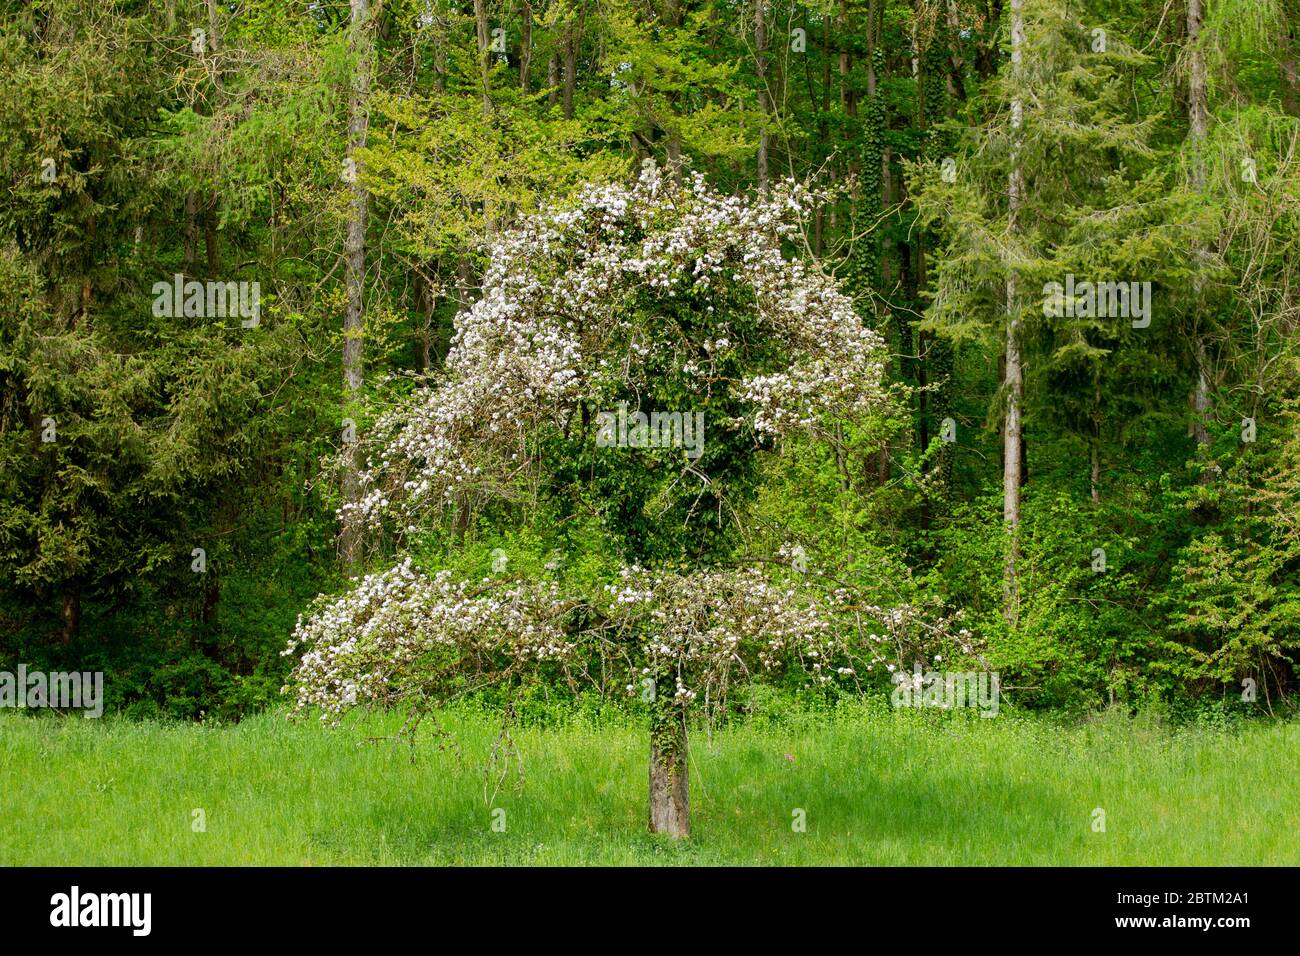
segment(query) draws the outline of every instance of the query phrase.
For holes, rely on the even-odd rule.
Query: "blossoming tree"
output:
[[[371,431],[360,496],[341,509],[399,555],[414,536],[530,487],[558,497],[579,487],[595,505],[623,570],[596,593],[504,573],[481,581],[459,580],[448,570],[428,574],[406,557],[389,569],[365,576],[343,597],[320,600],[300,621],[285,654],[302,654],[293,676],[299,711],[317,707],[334,724],[358,704],[403,705],[419,716],[458,695],[491,685],[515,685],[532,674],[576,684],[590,680],[593,660],[626,668],[625,692],[642,696],[651,709],[650,828],[679,838],[689,832],[686,713],[698,696],[720,704],[732,679],[792,665],[816,684],[855,677],[863,610],[843,588],[818,591],[778,562],[775,575],[734,566],[734,538],[764,450],[798,430],[832,442],[840,424],[886,413],[883,342],[862,323],[832,279],[792,254],[809,197],[798,185],[784,184],[755,200],[719,195],[698,176],[683,184],[647,164],[635,184],[589,187],[573,205],[537,214],[500,236],[492,250],[480,300],[460,316],[443,377],[379,419]],[[615,409],[700,415],[705,431],[698,446],[608,441],[609,413]]]

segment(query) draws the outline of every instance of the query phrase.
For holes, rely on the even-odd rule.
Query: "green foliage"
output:
[[[1240,432],[1224,434],[1223,443],[1237,445],[1219,481],[1189,489],[1183,497],[1187,510],[1204,518],[1212,515],[1218,520],[1201,523],[1180,553],[1170,589],[1160,598],[1171,617],[1165,648],[1174,657],[1170,668],[1179,676],[1200,686],[1226,685],[1235,694],[1247,678],[1266,696],[1273,687],[1286,686],[1288,666],[1300,647],[1300,530],[1294,505],[1300,490],[1300,413],[1295,399],[1289,400],[1259,443],[1240,443]]]
[[[472,303],[488,245],[517,218],[593,182],[622,181],[646,159],[680,158],[726,192],[754,188],[759,130],[767,132],[770,178],[791,175],[826,188],[808,233],[790,246],[844,280],[864,318],[893,344],[899,416],[836,423],[832,442],[759,446],[742,431],[712,431],[702,462],[747,512],[744,523],[685,523],[720,503],[674,482],[667,449],[600,457],[570,434],[535,450],[560,464],[542,486],[428,532],[413,545],[418,562],[469,577],[490,576],[495,548],[527,578],[559,576],[583,593],[610,583],[619,561],[761,563],[799,544],[812,568],[885,600],[966,613],[977,643],[958,663],[998,669],[1014,706],[1086,710],[1112,702],[1155,707],[1212,725],[1236,721],[1246,678],[1272,708],[1296,691],[1300,468],[1295,380],[1300,213],[1295,0],[1210,0],[1199,47],[1187,43],[1184,8],[1143,0],[1028,0],[1023,72],[1010,70],[1007,26],[965,2],[769,3],[761,84],[752,4],[559,0],[490,8],[506,49],[490,51],[484,88],[473,10],[441,0],[386,0],[379,8],[368,136],[356,155],[371,204],[365,255],[365,408],[345,407],[340,367],[350,79],[347,4],[4,0],[0,4],[0,303],[0,669],[17,664],[105,669],[109,708],[140,716],[235,719],[274,702],[285,672],[283,640],[311,596],[343,587],[332,544],[341,489],[321,460],[337,452],[344,418],[361,430],[423,377],[438,379],[458,311]],[[1015,629],[1004,622],[999,461],[1007,276],[1015,276],[1026,365],[1022,607]],[[1066,276],[1153,283],[1150,327],[1112,318],[1043,315],[1043,286]],[[151,314],[149,289],[179,272],[189,279],[261,283],[262,322]],[[733,396],[663,373],[651,393],[604,395],[650,407],[703,409],[711,422],[736,412]],[[608,707],[541,681],[518,704],[541,721]],[[638,301],[636,320],[701,337],[700,301]],[[1209,127],[1203,146],[1188,142],[1187,77],[1193,52],[1207,64]],[[1206,365],[1210,443],[1198,448],[1189,428],[1200,364]],[[784,691],[766,686],[744,706],[782,723]],[[1011,231],[1006,192],[1013,149],[1027,186]],[[762,366],[767,346],[739,327],[745,345],[728,360]],[[1024,102],[1024,127],[1012,136],[1010,101]],[[195,27],[213,34],[203,54],[190,45]],[[864,690],[878,695],[889,678],[872,671]],[[1257,442],[1241,441],[1242,418],[1256,421]],[[1107,571],[1092,571],[1092,549],[1105,548]],[[198,546],[208,570],[190,570]]]

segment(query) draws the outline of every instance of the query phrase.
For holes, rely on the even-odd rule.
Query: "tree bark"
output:
[[[897,253],[896,244],[888,228],[882,231],[880,259],[881,286],[879,293],[884,303],[885,319],[892,317],[900,333],[899,356],[899,377],[906,379],[908,356],[911,352],[911,330],[904,317],[895,312],[899,304],[895,296]],[[883,144],[880,154],[880,185],[879,208],[883,223],[885,214],[894,209],[897,199],[892,171],[892,148]],[[888,58],[883,61],[885,75],[877,75],[873,58],[879,36],[872,31],[872,55],[868,61],[868,89],[873,97],[879,95],[879,85],[887,79]],[[882,487],[890,479],[890,454],[887,441],[879,450],[877,458],[877,480]],[[848,101],[844,93],[844,84],[847,79],[847,59],[841,57],[841,100],[847,109]],[[877,4],[873,3],[869,12],[869,20],[876,12]],[[868,25],[868,32],[878,29],[878,20],[876,25]],[[856,163],[849,168],[856,170]]]
[[[967,96],[963,74],[964,61],[961,52],[962,37],[956,0],[946,0],[946,13],[950,46],[947,59],[948,71],[946,82],[950,95],[954,101],[966,102]]]
[[[200,211],[199,191],[191,189],[186,192],[184,203],[184,224],[183,253],[184,271],[187,277],[193,274],[197,255],[198,239],[198,223]]]
[[[1006,292],[1008,318],[1005,336],[1005,363],[1004,378],[1005,406],[1003,448],[1003,477],[1004,519],[1010,535],[1004,573],[1005,620],[1014,628],[1018,615],[1018,586],[1017,569],[1019,554],[1018,528],[1020,523],[1023,376],[1017,296],[1017,277],[1013,268],[1008,268]],[[1017,220],[1024,188],[1023,176],[1019,163],[1019,148],[1023,117],[1023,104],[1020,87],[1023,77],[1024,18],[1022,0],[1011,0],[1011,58],[1014,89],[1011,107],[1012,146],[1008,186],[1008,230],[1013,236],[1018,230]]]
[[[435,19],[436,29],[434,33],[434,88],[436,93],[440,95],[446,92],[446,80],[449,68],[448,59],[448,35],[449,29],[440,9]]]
[[[769,138],[768,124],[770,111],[767,84],[767,32],[765,14],[765,0],[759,0],[756,4],[755,27],[755,49],[759,104],[762,117],[756,165],[757,183],[760,192],[767,192],[769,175],[768,166]]]
[[[356,165],[356,179],[351,184],[351,199],[345,239],[345,275],[346,303],[343,344],[343,374],[346,417],[355,418],[360,405],[363,380],[363,299],[365,272],[365,241],[368,213],[368,197],[361,174],[361,162],[356,152],[365,145],[368,132],[368,107],[372,50],[372,41],[369,0],[351,0],[351,46],[354,59],[349,106],[349,132],[348,155]],[[340,553],[345,566],[351,571],[360,559],[362,526],[355,516],[345,518],[340,538]],[[345,500],[352,501],[358,496],[359,484],[355,442],[343,445],[343,493]]]
[[[1100,465],[1099,445],[1098,441],[1095,437],[1091,443],[1091,499],[1094,504],[1099,503],[1100,498],[1099,487],[1101,470]]]
[[[673,178],[680,182],[683,178],[682,155],[682,140],[679,113],[680,95],[675,91],[670,91],[667,96],[668,108],[668,117],[660,123],[661,127],[666,125],[665,131],[667,160],[668,169]],[[682,13],[678,0],[664,0],[663,13],[665,24],[675,31],[681,28]]]
[[[421,272],[417,272],[416,278],[419,302],[423,312],[423,321],[418,340],[419,344],[419,371],[426,374],[429,370],[432,362],[432,343],[434,318],[436,313],[437,295],[432,281]],[[436,263],[430,263],[430,269],[436,268]]]
[[[844,115],[849,118],[857,118],[857,96],[850,83],[852,66],[852,60],[848,47],[850,27],[848,20],[848,0],[841,0],[836,26],[840,36],[840,48],[838,56],[838,70],[840,81],[840,102]],[[860,186],[858,178],[860,171],[860,164],[855,157],[856,150],[849,149],[847,169],[851,184],[850,189],[850,202],[854,213],[857,213],[857,206],[860,196]],[[850,216],[850,222],[856,227],[860,219],[855,214]]]
[[[975,68],[981,82],[989,80],[998,72],[998,38],[1002,9],[1002,0],[993,0],[985,3],[985,10],[983,18],[983,26],[975,40]]]
[[[830,138],[829,125],[829,112],[831,77],[829,57],[823,56],[821,95],[818,111],[819,121],[818,127],[819,141],[825,149],[829,149]],[[815,223],[815,253],[820,258],[824,250],[827,222],[826,205],[818,202]],[[823,17],[822,46],[823,50],[829,50],[831,34],[831,26],[829,17]],[[832,182],[836,174],[832,164],[827,170]]]
[[[216,280],[220,279],[221,264],[219,238],[217,227],[217,206],[218,200],[215,192],[209,192],[203,215],[205,247],[206,251],[208,275],[210,279]]]
[[[530,74],[532,46],[532,7],[529,0],[523,0],[521,7],[521,28],[520,63],[519,72],[521,92],[527,97],[530,87]]]
[[[81,596],[79,587],[75,585],[69,585],[63,595],[62,618],[63,623],[59,633],[59,642],[65,645],[69,644],[79,631],[81,618]]]
[[[1091,498],[1094,503],[1099,503],[1100,497],[1100,488],[1101,466],[1100,450],[1102,415],[1100,380],[1094,383],[1094,406],[1093,433],[1091,437],[1091,471],[1090,482]]]
[[[219,60],[216,55],[220,52],[222,44],[218,14],[218,0],[207,0],[206,5],[208,20],[207,49],[209,54],[213,57],[213,81],[217,90],[221,91],[223,87],[223,78]]]
[[[846,115],[852,117],[856,116],[856,95],[849,83],[852,64],[850,52],[847,45],[849,32],[847,0],[841,0],[837,21],[837,28],[840,34],[840,49],[838,55],[838,67],[841,84],[840,88],[841,104]]]
[[[1205,62],[1199,41],[1204,18],[1204,0],[1188,0],[1187,13],[1189,88],[1188,106],[1192,159],[1191,169],[1192,185],[1197,192],[1204,189],[1206,180],[1204,151],[1208,128],[1208,98]],[[1193,400],[1194,412],[1193,432],[1198,446],[1208,445],[1209,440],[1206,422],[1209,404],[1207,356],[1203,337],[1198,327],[1195,334],[1195,355],[1197,378]],[[1195,307],[1199,310],[1200,277],[1198,272],[1194,281],[1197,293]],[[1193,320],[1199,323],[1199,315]]]
[[[649,783],[650,787],[649,826],[650,832],[666,834],[677,840],[689,837],[689,811],[688,744],[684,718],[675,708],[670,708],[671,717],[667,717],[659,733],[652,733]]]
[[[487,117],[491,111],[490,76],[490,59],[488,25],[485,0],[475,0],[473,5],[476,28],[478,57],[482,102],[482,116]]]
[[[576,84],[577,54],[579,40],[577,26],[571,18],[565,29],[564,38],[564,61],[563,68],[562,113],[565,120],[573,119],[574,105],[574,96]]]
[[[217,216],[218,198],[214,190],[206,193],[202,202],[202,211],[204,238],[207,260],[208,278],[215,280],[219,279],[220,265],[220,257],[217,230]],[[206,39],[207,53],[212,59],[212,71],[213,84],[219,96],[223,90],[223,75],[220,63],[219,54],[222,48],[221,26],[218,14],[218,0],[206,0],[208,30]]]

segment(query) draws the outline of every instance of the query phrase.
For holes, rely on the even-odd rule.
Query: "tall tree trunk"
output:
[[[532,7],[529,0],[522,0],[520,16],[521,20],[520,61],[519,74],[521,91],[525,96],[529,93],[532,44]]]
[[[841,83],[840,89],[842,106],[847,116],[856,116],[856,94],[849,82],[852,64],[851,54],[848,48],[849,39],[848,8],[848,0],[841,0],[836,23],[840,36],[839,42],[838,67]]]
[[[950,95],[954,101],[966,102],[967,97],[963,73],[964,61],[961,50],[962,36],[956,0],[946,0],[946,16],[948,31],[949,54],[947,58],[948,73],[946,83]]]
[[[65,645],[69,644],[79,631],[81,618],[81,600],[80,587],[76,584],[70,584],[64,589],[62,607],[62,625],[59,632],[59,642]]]
[[[476,27],[478,58],[482,103],[482,114],[485,118],[490,114],[492,105],[490,87],[490,64],[489,31],[485,0],[474,0],[473,7]]]
[[[1100,380],[1098,376],[1094,383],[1094,406],[1091,442],[1091,479],[1090,483],[1091,493],[1091,498],[1094,503],[1099,503],[1100,495],[1101,460],[1100,451],[1102,416]]]
[[[831,78],[829,57],[823,56],[821,95],[818,112],[819,118],[819,141],[825,149],[830,150],[829,116],[830,88]],[[818,203],[815,222],[815,251],[818,258],[823,254],[827,224],[826,203]],[[831,35],[831,25],[829,17],[823,16],[822,50],[829,50]],[[827,169],[829,174],[834,179],[834,167],[832,166]]]
[[[1099,444],[1098,439],[1094,437],[1091,442],[1091,482],[1090,486],[1091,494],[1091,499],[1095,505],[1099,503],[1100,497],[1099,489],[1101,468],[1100,463]]]
[[[373,49],[372,27],[368,0],[351,0],[351,28],[350,43],[353,65],[349,106],[349,133],[348,154],[355,164],[357,175],[351,186],[351,198],[345,238],[345,272],[346,306],[344,321],[343,366],[345,417],[356,418],[360,407],[363,379],[363,300],[365,273],[365,241],[368,213],[368,200],[357,150],[364,147],[368,132],[368,106]],[[343,562],[351,571],[360,559],[362,527],[356,516],[348,516],[341,531],[340,550]],[[359,490],[358,467],[355,442],[343,445],[343,494],[346,501],[355,501]]]
[[[222,45],[222,38],[220,32],[220,22],[218,16],[218,0],[206,0],[206,5],[208,21],[208,31],[206,41],[207,51],[213,58],[213,82],[219,92],[223,86],[223,77],[219,59],[217,57]]]
[[[762,117],[756,165],[757,183],[760,192],[766,192],[768,185],[769,120],[770,106],[767,84],[767,33],[765,0],[757,0],[755,20],[755,49],[759,104]]]
[[[218,198],[215,191],[206,191],[201,203],[208,278],[215,280],[219,278],[220,258],[217,230],[217,212]],[[218,0],[206,0],[208,27],[206,42],[207,55],[212,57],[212,76],[214,86],[219,97],[223,89],[223,75],[218,54],[222,48],[221,24],[218,15]]]
[[[217,196],[215,192],[209,192],[203,215],[205,247],[206,251],[208,275],[210,279],[218,280],[221,269],[219,238],[217,228]]]
[[[649,828],[651,832],[666,834],[676,839],[686,838],[689,834],[689,814],[688,743],[684,717],[680,710],[669,703],[655,703],[656,716],[653,720],[649,780]]]
[[[1002,0],[986,0],[983,21],[983,27],[976,38],[975,47],[975,68],[981,82],[991,79],[996,75],[998,67],[999,29],[1002,11]]]
[[[1204,0],[1188,0],[1187,13],[1189,88],[1188,108],[1192,158],[1191,170],[1192,186],[1198,192],[1205,188],[1206,178],[1204,152],[1208,129],[1208,99],[1206,69],[1200,38],[1204,17]],[[1208,446],[1209,440],[1206,422],[1209,405],[1208,357],[1199,325],[1201,279],[1198,270],[1195,274],[1194,283],[1197,293],[1194,306],[1196,310],[1195,355],[1197,379],[1193,401],[1195,418],[1192,425],[1197,446]]]
[[[917,450],[923,452],[929,447],[930,439],[929,419],[930,413],[928,383],[929,333],[919,329],[915,336],[915,353],[912,361],[917,387],[917,413],[916,428]],[[925,231],[917,230],[913,240],[915,259],[911,287],[908,291],[907,310],[920,314],[924,307],[919,296],[927,284],[925,242]],[[913,57],[917,95],[917,128],[922,131],[928,130],[928,112],[934,105],[926,102],[926,87],[927,73],[924,57],[916,47],[917,37],[913,31]],[[930,529],[930,497],[922,496],[920,520],[923,529]],[[913,339],[912,331],[904,313],[909,347]],[[902,190],[904,203],[908,201],[905,183]],[[929,465],[922,465],[923,474],[928,473]],[[930,42],[940,42],[936,35]]]
[[[431,368],[433,350],[432,345],[434,320],[436,312],[437,295],[433,281],[424,272],[417,272],[416,278],[419,302],[424,316],[418,339],[419,345],[419,371],[426,374]],[[431,273],[436,267],[436,263],[432,262],[427,265]]]
[[[1018,577],[1020,506],[1021,491],[1023,374],[1017,296],[1017,278],[1014,268],[1009,268],[1006,283],[1007,322],[1005,340],[1005,366],[1004,375],[1005,407],[1003,449],[1003,475],[1004,519],[1010,535],[1004,573],[1005,618],[1009,626],[1014,626],[1018,616]],[[1008,223],[1010,233],[1014,235],[1018,229],[1017,219],[1024,187],[1023,175],[1019,165],[1019,150],[1023,116],[1022,100],[1024,29],[1023,0],[1010,0],[1012,81],[1014,86],[1011,108],[1012,147],[1008,185]]]
[[[874,101],[881,97],[880,86],[887,80],[889,63],[881,48],[880,30],[882,5],[878,0],[872,0],[868,9],[867,33],[869,40],[868,75],[868,92]],[[880,293],[886,312],[883,318],[887,320],[892,313],[895,305],[892,295],[896,282],[896,246],[890,230],[887,226],[882,233],[879,264],[881,282]],[[882,142],[879,158],[880,176],[878,207],[881,223],[885,222],[886,212],[893,209],[896,199],[892,170],[892,149]],[[906,378],[906,357],[910,352],[910,326],[899,325],[898,317],[894,316],[895,324],[900,330],[899,358],[900,378]],[[891,461],[889,446],[886,441],[877,452],[877,481],[883,486],[890,479]],[[841,101],[847,110],[849,103],[845,90],[847,80],[848,62],[846,58],[840,57]],[[909,342],[903,342],[900,335],[903,328],[908,330]],[[887,119],[881,119],[881,137],[888,124]]]
[[[186,192],[184,203],[184,222],[183,253],[184,271],[187,277],[193,275],[197,255],[200,209],[200,200],[198,191],[191,189]]]
[[[436,93],[440,95],[446,92],[446,81],[449,70],[448,43],[448,25],[440,9],[434,20],[436,28],[434,34],[434,88]]]
[[[576,83],[577,56],[579,40],[577,25],[571,17],[565,28],[564,39],[564,51],[562,103],[563,117],[568,120],[573,118],[574,110],[574,98]]]
[[[666,120],[666,141],[667,163],[671,175],[679,182],[683,179],[682,156],[682,140],[679,113],[680,94],[675,90],[669,92],[666,98],[668,103],[668,116]],[[682,17],[680,3],[676,0],[664,0],[663,13],[665,24],[674,31],[680,29]]]
[[[457,293],[458,309],[463,310],[468,308],[471,303],[473,284],[473,272],[471,262],[467,256],[462,255],[457,257]]]
[[[840,39],[840,50],[838,56],[838,68],[840,80],[840,101],[845,116],[854,120],[857,116],[857,98],[850,81],[851,77],[852,61],[848,47],[850,27],[848,20],[848,0],[841,0],[836,24]],[[860,194],[858,175],[860,171],[860,163],[855,159],[856,150],[849,149],[848,173],[851,181],[850,198],[855,213]],[[856,228],[860,220],[853,214],[850,218]]]

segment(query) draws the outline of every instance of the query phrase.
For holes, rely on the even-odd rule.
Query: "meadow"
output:
[[[1004,712],[996,718],[853,707],[828,715],[801,713],[694,730],[691,752],[692,837],[680,844],[646,833],[647,736],[635,719],[574,719],[513,729],[518,761],[491,760],[501,725],[489,712],[461,708],[444,720],[455,746],[426,735],[416,747],[384,739],[399,727],[394,714],[367,715],[334,731],[272,711],[230,726],[0,714],[0,865],[1201,865],[1300,865],[1300,724],[1255,721],[1221,728],[1171,726],[1157,719],[1114,712],[1070,723]]]

